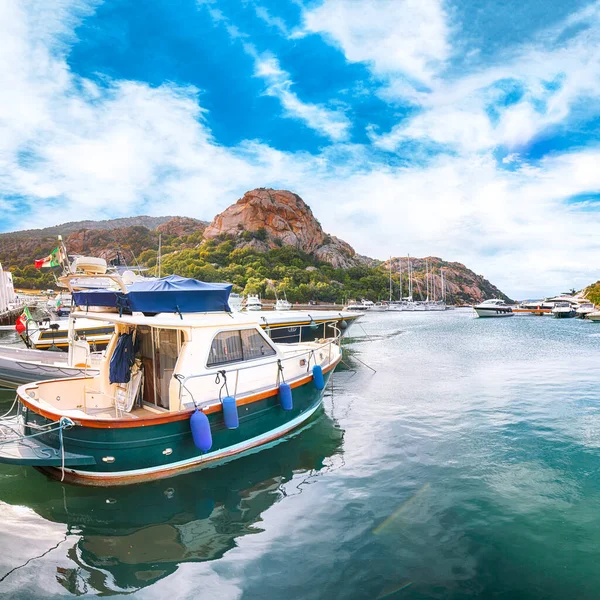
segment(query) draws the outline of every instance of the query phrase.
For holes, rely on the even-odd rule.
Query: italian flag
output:
[[[52,252],[49,256],[34,262],[34,267],[37,269],[41,268],[50,267],[60,266],[61,262],[61,253],[59,248],[57,246]]]
[[[27,321],[34,320],[30,312],[28,307],[26,307],[21,315],[17,320],[15,326],[16,331],[20,336],[27,328]]]

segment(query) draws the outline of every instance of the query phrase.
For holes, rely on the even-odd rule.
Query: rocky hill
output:
[[[15,238],[29,238],[38,239],[53,236],[61,235],[65,236],[72,232],[84,230],[112,230],[121,229],[129,227],[144,227],[150,230],[156,229],[163,224],[177,217],[168,216],[160,217],[143,216],[120,218],[108,220],[94,221],[89,220],[65,223],[41,229],[33,229],[14,232],[0,233],[0,240]]]
[[[0,261],[13,272],[16,288],[46,288],[55,285],[54,274],[51,269],[35,270],[32,262],[49,254],[56,245],[56,234],[62,234],[69,253],[99,256],[111,261],[117,259],[130,264],[138,263],[152,269],[156,266],[159,236],[162,237],[162,274],[175,273],[208,281],[231,281],[236,290],[270,297],[285,292],[290,300],[302,302],[310,300],[335,301],[365,298],[381,301],[389,296],[389,264],[359,255],[349,244],[324,231],[308,205],[296,194],[289,191],[261,188],[250,191],[208,223],[186,217],[136,217],[95,222],[91,221],[73,222],[44,229],[0,234]],[[500,290],[459,263],[447,262],[435,257],[429,257],[430,272],[429,285],[437,290],[436,297],[441,295],[440,268],[444,269],[446,295],[449,302],[469,303],[492,297],[507,298]],[[399,297],[401,285],[405,296],[408,291],[406,257],[392,260],[393,297]],[[425,259],[411,258],[413,273],[413,296],[417,299],[426,297]],[[403,273],[401,281],[399,274],[401,264]]]
[[[204,238],[210,240],[225,236],[233,238],[238,248],[253,248],[258,251],[265,251],[283,246],[291,246],[335,267],[347,268],[367,263],[364,257],[360,257],[349,244],[332,235],[326,234],[308,206],[298,195],[288,191],[260,188],[248,192],[234,204],[215,217],[204,233]]]

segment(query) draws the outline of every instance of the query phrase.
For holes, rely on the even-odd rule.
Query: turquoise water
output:
[[[600,325],[580,321],[520,316],[509,319],[474,319],[470,311],[457,310],[439,314],[369,314],[347,342],[347,367],[336,373],[322,412],[304,432],[277,446],[221,467],[144,485],[107,489],[65,486],[29,469],[0,466],[0,543],[0,597],[45,598],[128,593],[140,598],[297,599],[598,598],[600,594],[600,351]],[[6,392],[4,404],[8,407],[13,394]],[[378,370],[374,375],[359,360]]]

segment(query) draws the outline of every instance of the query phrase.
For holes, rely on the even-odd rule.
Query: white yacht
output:
[[[372,301],[368,300],[362,299],[360,303],[354,301],[349,303],[343,310],[354,312],[364,312],[372,309],[376,306]]]
[[[249,294],[247,297],[245,307],[246,311],[262,311],[262,303],[258,295]]]
[[[509,317],[514,315],[512,308],[506,304],[504,300],[500,299],[489,299],[473,307],[478,317]]]
[[[569,302],[557,302],[552,310],[552,316],[555,318],[574,318],[576,315],[576,307]]]
[[[286,297],[285,293],[283,298],[279,298],[276,294],[276,302],[274,306],[274,310],[279,311],[287,311],[291,310],[292,306],[290,302],[287,299],[287,295]]]
[[[576,310],[576,316],[579,318],[586,318],[593,313],[597,311],[593,303],[589,302],[582,302]]]
[[[384,302],[377,302],[371,307],[370,311],[373,312],[387,312],[389,309],[389,304]]]

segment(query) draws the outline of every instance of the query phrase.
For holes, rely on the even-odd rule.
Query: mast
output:
[[[403,298],[402,295],[403,290],[402,273],[402,266],[401,257],[399,260],[399,299],[401,302]]]
[[[429,302],[430,298],[429,299],[430,291],[429,270],[429,265],[428,258],[426,258],[426,302]]]
[[[392,300],[392,258],[390,255],[389,270],[389,301],[391,304]]]
[[[443,303],[445,304],[445,291],[444,282],[443,269],[441,266],[440,270],[441,282],[441,298]]]
[[[412,266],[410,260],[410,254],[408,254],[408,270],[409,284],[408,282],[409,288],[409,301],[412,301],[413,290],[412,279]]]

